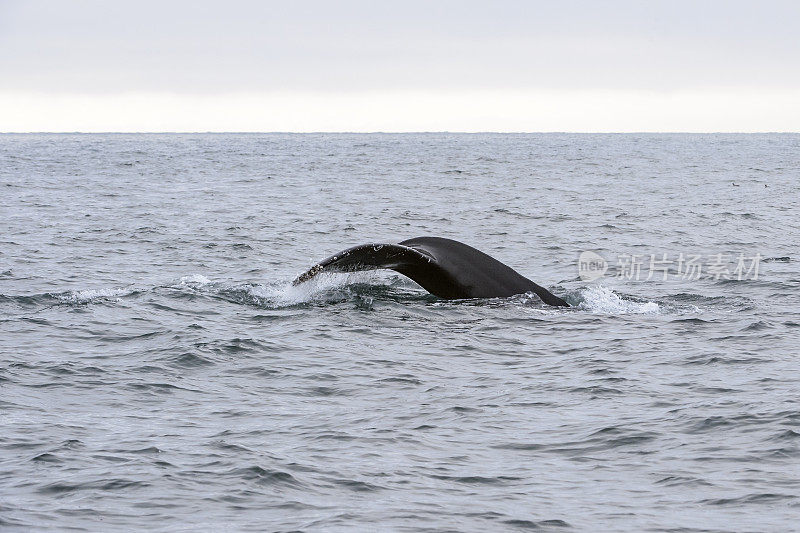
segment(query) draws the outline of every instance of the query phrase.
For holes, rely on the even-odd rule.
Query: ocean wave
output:
[[[114,302],[135,294],[169,289],[176,297],[200,294],[219,298],[236,303],[271,309],[337,304],[351,302],[366,310],[371,310],[375,301],[402,302],[422,302],[438,306],[486,306],[491,307],[520,306],[548,314],[572,311],[585,311],[593,314],[622,315],[631,314],[654,315],[662,314],[671,307],[666,304],[620,294],[602,285],[582,287],[568,292],[563,296],[572,306],[571,310],[546,306],[534,293],[528,293],[504,298],[454,300],[443,300],[429,294],[412,282],[400,276],[390,276],[374,272],[357,272],[353,273],[323,273],[304,283],[295,286],[289,279],[269,281],[262,283],[234,283],[216,282],[200,273],[185,275],[170,283],[148,287],[117,287],[93,288],[52,293],[1,297],[11,303],[29,306],[41,305],[45,308],[54,304],[87,305],[102,302]],[[691,304],[690,311],[699,312],[699,308]]]
[[[105,288],[93,289],[75,290],[54,294],[57,299],[65,303],[84,304],[100,300],[111,299],[118,299],[133,293],[136,290],[128,286],[128,288]]]

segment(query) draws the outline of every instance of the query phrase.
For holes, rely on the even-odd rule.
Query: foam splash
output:
[[[256,299],[260,304],[278,307],[285,307],[310,303],[317,301],[322,302],[339,300],[351,297],[351,292],[348,286],[359,283],[368,282],[371,277],[370,273],[359,272],[350,274],[334,273],[322,273],[307,281],[294,286],[290,281],[265,285],[253,285],[246,288],[247,293]]]
[[[352,286],[360,284],[379,285],[386,288],[399,289],[404,292],[405,286],[376,280],[376,274],[372,272],[346,273],[323,273],[306,282],[296,285],[287,282],[262,285],[250,285],[243,288],[248,298],[257,304],[270,307],[286,307],[314,303],[333,303],[360,297],[360,291]],[[596,314],[618,315],[631,314],[657,315],[663,312],[662,306],[653,301],[638,301],[623,297],[603,286],[590,286],[578,290],[576,298],[570,300],[574,308]],[[564,310],[543,305],[537,295],[527,294],[507,299],[473,300],[459,301],[459,305],[502,305],[510,303],[525,304],[533,301],[544,306],[537,311],[548,314],[564,312]],[[452,301],[437,301],[432,305],[453,305]]]
[[[622,298],[611,290],[603,286],[591,286],[579,290],[580,300],[577,306],[580,309],[586,310],[596,314],[607,314],[611,315],[628,314],[659,314],[662,308],[654,301],[640,302]]]
[[[69,292],[57,295],[58,299],[67,303],[82,304],[104,299],[118,299],[133,292],[133,288],[105,288],[103,289],[88,289]]]
[[[198,274],[191,275],[180,277],[180,285],[206,285],[212,282],[208,278],[202,275]]]
[[[407,282],[383,279],[374,272],[357,272],[353,273],[322,273],[307,281],[294,286],[291,281],[276,281],[263,284],[249,284],[229,285],[216,283],[201,274],[184,275],[172,288],[223,296],[237,302],[270,308],[281,308],[302,305],[339,303],[345,301],[386,297],[403,299],[407,296],[417,296],[419,291],[410,288]],[[662,307],[654,301],[637,301],[617,294],[607,287],[598,285],[581,288],[567,297],[574,309],[605,315],[646,314],[653,315],[662,313]],[[86,304],[104,300],[117,300],[134,293],[136,289],[132,286],[124,288],[108,288],[79,290],[53,295],[63,302],[74,304]],[[512,303],[525,305],[532,302],[541,303],[538,297],[529,294],[505,299],[493,299],[489,302],[483,301],[468,301],[470,305],[502,305]],[[539,310],[543,313],[556,313],[564,310],[545,306]],[[377,292],[362,285],[376,286],[385,289]],[[453,302],[434,302],[434,305],[451,305]]]

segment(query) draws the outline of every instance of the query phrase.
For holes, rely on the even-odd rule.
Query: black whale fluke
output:
[[[344,250],[320,262],[294,280],[295,285],[308,280],[322,272],[349,272],[380,269],[391,269],[409,277],[431,293],[439,297],[449,299],[506,297],[529,292],[537,294],[545,303],[554,306],[570,306],[566,302],[504,264],[476,249],[455,240],[436,237],[418,237],[395,244],[366,244]]]

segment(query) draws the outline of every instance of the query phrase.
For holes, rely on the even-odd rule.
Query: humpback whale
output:
[[[372,243],[356,246],[342,251],[318,263],[294,280],[294,286],[304,282],[323,272],[350,272],[380,269],[390,269],[410,278],[432,294],[445,299],[508,297],[513,295],[532,292],[548,305],[569,307],[568,303],[494,258],[472,247],[451,239],[436,237],[418,237],[395,244]]]

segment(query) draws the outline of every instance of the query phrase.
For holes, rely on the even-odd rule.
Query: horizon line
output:
[[[780,130],[758,130],[748,131],[744,130],[728,131],[723,130],[711,131],[672,130],[608,131],[545,130],[539,131],[504,131],[496,130],[474,131],[444,130],[399,130],[395,131],[387,130],[361,131],[335,130],[285,131],[277,130],[272,131],[230,130],[165,130],[161,131],[149,130],[138,130],[81,131],[77,130],[41,131],[0,131],[0,135],[75,135],[136,134],[150,135],[167,134],[224,134],[247,135],[273,135],[277,134],[292,135],[315,134],[368,135],[384,134],[389,135],[414,134],[448,134],[471,135],[490,134],[513,135],[544,134],[582,134],[586,135],[609,134],[621,135],[640,134],[692,134],[715,135],[731,134],[736,135],[761,134],[800,134],[800,131]]]

